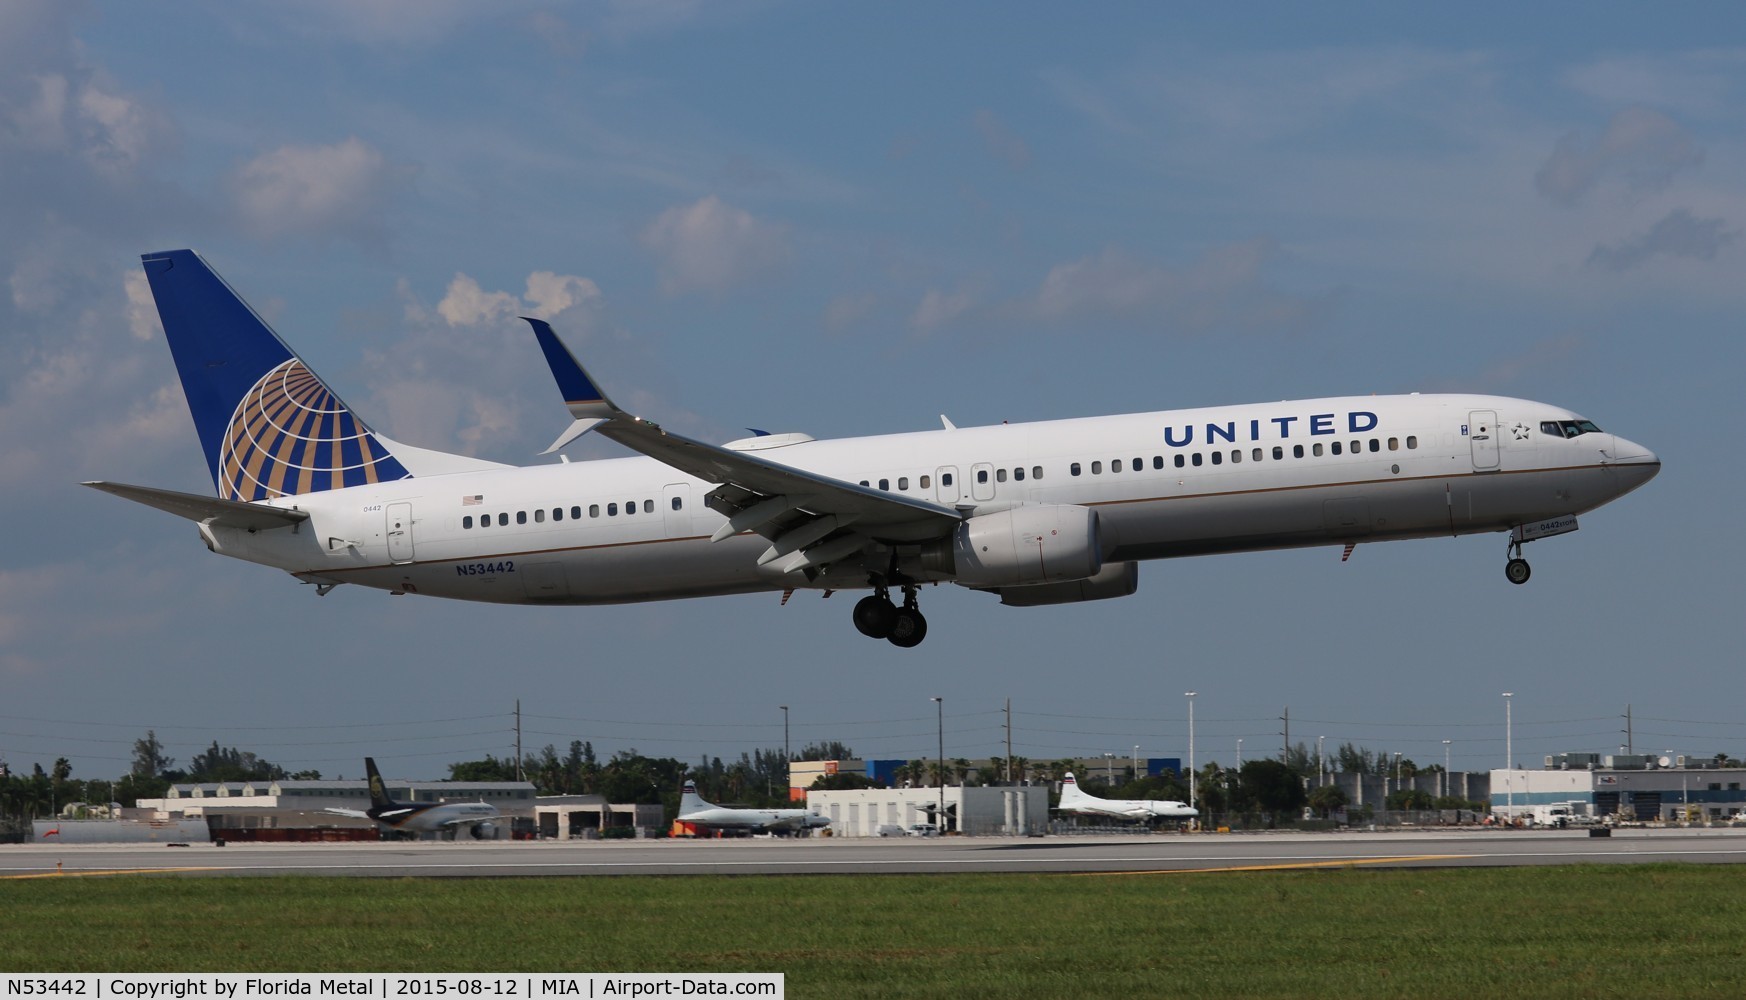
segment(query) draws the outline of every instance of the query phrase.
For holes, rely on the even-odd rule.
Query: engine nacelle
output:
[[[1098,515],[1091,509],[1077,505],[1034,504],[970,518],[958,526],[951,540],[951,570],[957,583],[971,588],[986,589],[1084,580],[1097,574],[1103,567]]]
[[[1004,606],[1029,607],[1084,602],[1130,596],[1138,590],[1138,562],[1124,562],[1105,565],[1098,574],[1083,580],[1039,585],[1002,587],[997,589]]]

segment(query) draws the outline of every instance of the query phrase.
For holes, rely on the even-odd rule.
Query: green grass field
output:
[[[383,880],[354,878],[56,878],[0,882],[0,969],[11,971],[780,971],[792,997],[1176,996],[1187,997],[1643,997],[1736,996],[1746,989],[1746,872],[1727,866],[1645,865],[1538,868],[1086,876],[1026,875]]]

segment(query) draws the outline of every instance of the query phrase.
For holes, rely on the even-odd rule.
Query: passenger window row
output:
[[[531,523],[545,523],[548,518],[548,509],[541,508],[531,511],[504,512],[478,515],[477,527],[508,526],[512,521],[519,526]],[[622,506],[622,515],[629,517],[638,513],[651,514],[655,512],[655,501],[651,499],[625,501]],[[561,522],[567,518],[580,521],[583,517],[583,509],[579,504],[567,507],[554,507],[549,509],[549,517],[552,522]],[[621,516],[621,506],[617,501],[604,504],[604,514],[608,517]],[[602,517],[603,507],[597,503],[587,506],[588,518]],[[471,514],[462,517],[461,528],[468,530],[475,528],[475,518]],[[671,500],[672,511],[683,510],[683,497],[673,496]]]
[[[1024,481],[1028,476],[1032,479],[1043,479],[1043,468],[1039,465],[1030,468],[1018,467],[1010,469],[1010,476],[1015,481]],[[932,477],[924,474],[916,477],[917,489],[924,491],[932,489]],[[909,492],[911,477],[901,476],[896,478],[896,491]],[[989,469],[977,469],[975,473],[978,484],[988,484],[992,474]],[[1009,470],[1005,468],[992,470],[993,481],[1008,482]],[[940,484],[944,487],[954,486],[954,474],[950,472],[940,473]],[[892,478],[877,479],[876,487],[883,491],[892,492]],[[876,485],[870,480],[859,480],[859,486],[868,487]]]
[[[1324,455],[1361,454],[1367,450],[1372,453],[1401,450],[1402,440],[1397,437],[1352,440],[1349,444],[1337,441],[1326,443],[1317,442],[1307,446],[1299,443],[1290,447],[1289,458],[1320,457]],[[1224,451],[1176,453],[1171,457],[1174,468],[1200,467],[1205,464],[1222,465],[1228,460],[1232,465],[1245,461],[1244,449]],[[1289,456],[1284,445],[1273,445],[1270,450],[1257,446],[1248,452],[1250,462],[1264,462],[1270,455],[1273,460],[1283,460]],[[1109,462],[1109,474],[1120,474],[1126,469],[1137,472],[1146,468],[1144,457],[1135,456],[1129,463],[1118,457]],[[1151,468],[1158,471],[1165,468],[1165,456],[1155,454],[1151,459]],[[1104,462],[1093,461],[1089,463],[1090,475],[1104,475]],[[1069,466],[1070,475],[1077,477],[1086,473],[1081,462],[1073,462]],[[1405,449],[1416,450],[1419,446],[1416,434],[1405,437]]]

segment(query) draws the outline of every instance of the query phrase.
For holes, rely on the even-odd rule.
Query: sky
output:
[[[1003,751],[1008,698],[1017,755],[1187,757],[1189,699],[1199,764],[1277,752],[1287,710],[1292,742],[1357,745],[1466,770],[1504,766],[1508,699],[1516,761],[1564,751],[1618,752],[1629,707],[1637,752],[1743,756],[1741,467],[1732,444],[1746,418],[1746,54],[1737,4],[1244,5],[865,4],[400,0],[156,5],[0,0],[0,758],[17,770],[67,757],[77,777],[117,777],[148,729],[181,765],[216,740],[291,768],[355,777],[366,753],[405,777],[441,777],[449,762],[511,753],[517,700],[527,749],[573,741],[688,760],[782,746],[786,712],[792,747],[834,739],[871,758],[946,756],[984,759]],[[1532,582],[1506,583],[1503,535],[1364,545],[1343,565],[1337,547],[1145,563],[1132,598],[1023,610],[948,585],[923,592],[929,639],[908,652],[854,633],[848,600],[774,594],[598,608],[485,607],[343,587],[322,598],[279,571],[209,555],[187,522],[76,485],[98,478],[203,493],[212,487],[137,260],[142,252],[196,248],[366,421],[405,443],[526,465],[569,423],[520,313],[546,315],[620,405],[690,435],[725,442],[752,427],[824,438],[1014,421],[1371,392],[1476,391],[1554,402],[1658,452],[1665,469],[1648,487],[1582,518],[1580,532],[1531,545]],[[625,454],[609,441],[583,439],[574,460]]]

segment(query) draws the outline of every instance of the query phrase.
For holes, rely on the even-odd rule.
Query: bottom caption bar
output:
[[[194,998],[225,1000],[264,1000],[268,998],[373,998],[377,1000],[548,1000],[583,998],[745,997],[782,998],[785,994],[785,976],[781,973],[632,973],[546,974],[512,973],[482,975],[393,973],[334,975],[303,974],[159,973],[3,974],[1,1000],[190,1000]]]

